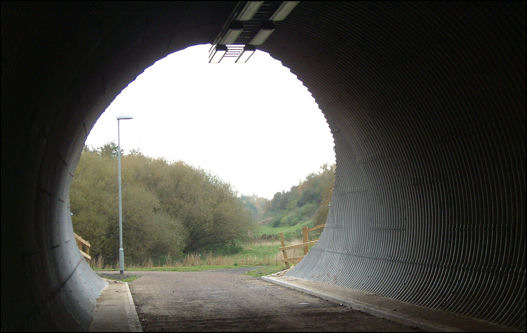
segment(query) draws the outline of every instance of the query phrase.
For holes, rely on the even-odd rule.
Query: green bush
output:
[[[166,261],[163,256],[169,255],[173,258],[179,258],[185,253],[191,253],[204,248],[213,248],[228,253],[235,253],[241,249],[239,242],[247,239],[255,227],[251,212],[246,208],[230,185],[222,181],[215,176],[181,162],[169,163],[162,159],[155,159],[139,154],[126,155],[122,157],[123,238],[125,258],[125,262],[141,264],[151,258],[160,263]],[[118,260],[119,237],[117,191],[117,160],[114,153],[116,144],[108,144],[95,150],[84,148],[73,179],[70,191],[70,203],[73,227],[76,233],[91,243],[90,254],[94,257],[103,257],[107,264],[114,263]]]

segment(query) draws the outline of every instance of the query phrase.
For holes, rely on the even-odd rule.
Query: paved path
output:
[[[129,284],[143,331],[418,331],[417,329],[379,318],[287,288],[245,275],[236,271],[208,272],[126,272],[129,274],[142,276]]]
[[[109,280],[106,280],[107,285],[98,298],[92,321],[89,328],[89,332],[141,332],[141,327],[127,283]]]

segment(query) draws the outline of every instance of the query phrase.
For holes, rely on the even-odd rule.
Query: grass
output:
[[[248,266],[230,265],[215,266],[205,265],[200,266],[191,266],[183,267],[185,266],[175,267],[131,267],[126,270],[131,271],[165,271],[188,272],[192,272],[210,270],[228,269],[231,268],[247,267]],[[254,277],[259,277],[272,274],[286,269],[285,265],[281,264],[282,265],[272,265],[268,266],[260,267],[256,269],[245,273],[247,275]],[[112,277],[104,276],[105,278],[124,282],[132,282],[140,277],[140,275],[133,275],[123,279],[116,277]],[[98,271],[103,271],[99,269]]]
[[[132,282],[140,277],[139,275],[132,275],[134,276],[130,276],[123,279],[116,278],[112,277],[104,276],[104,278],[114,280],[125,282]]]
[[[255,270],[250,271],[244,274],[254,277],[259,277],[275,273],[286,269],[285,265],[270,265],[272,266],[267,266],[259,268]]]
[[[294,238],[300,238],[302,234],[302,228],[305,226],[311,227],[313,223],[311,220],[307,220],[292,226],[284,226],[274,227],[270,225],[259,225],[257,230],[255,233],[255,237],[260,237],[264,235],[270,235],[278,237],[279,233],[283,233],[285,238],[289,240],[289,239]]]
[[[126,269],[129,271],[165,271],[186,272],[192,272],[210,270],[228,269],[232,268],[247,267],[251,267],[254,265],[200,265],[198,266],[178,266],[146,267],[130,267]]]
[[[153,265],[152,260],[148,260],[141,264],[131,264],[125,267],[127,271],[171,271],[186,272],[244,267],[265,266],[275,267],[284,265],[281,251],[279,251],[280,241],[274,241],[260,241],[244,244],[241,252],[233,255],[223,256],[216,256],[211,253],[206,255],[194,254],[189,254],[182,260],[170,260],[164,264]],[[119,265],[117,262],[114,266],[108,265],[103,266],[93,265],[94,271],[101,271],[116,270]],[[288,257],[298,256],[303,254],[302,248],[288,249]],[[292,241],[287,241],[285,245],[291,245],[301,243],[299,239]]]
[[[263,242],[258,242],[248,243],[244,245],[241,253],[232,256],[254,256],[258,257],[271,256],[275,255],[279,250],[280,242],[276,241],[267,241]]]
[[[230,255],[219,256],[212,253],[189,253],[184,258],[172,259],[168,256],[161,260],[156,260],[155,265],[153,260],[149,259],[142,263],[135,264],[131,263],[126,269],[129,271],[170,271],[187,272],[220,269],[226,269],[240,267],[263,266],[269,266],[271,271],[276,269],[274,272],[281,270],[276,267],[283,267],[284,265],[281,251],[278,249],[281,245],[279,239],[269,240],[263,240],[259,239],[247,243],[242,246],[242,251],[236,254]],[[260,225],[258,229],[257,235],[271,234],[276,235],[281,232],[288,236],[286,241],[286,245],[291,245],[301,243],[301,231],[304,226],[310,226],[312,221],[308,220],[293,226],[287,226],[274,228],[266,225]],[[92,268],[96,271],[109,270],[115,270],[118,266],[118,262],[113,265],[105,265],[104,261],[100,258],[94,263]],[[302,248],[288,250],[288,257],[303,255]],[[309,235],[312,240],[316,235]]]

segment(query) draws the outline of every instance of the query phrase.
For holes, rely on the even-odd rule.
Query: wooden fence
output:
[[[90,248],[91,246],[89,242],[85,240],[81,237],[75,233],[74,232],[74,236],[78,247],[80,252],[88,262],[89,264],[91,260],[91,256],[89,254]]]
[[[303,239],[303,243],[298,244],[294,245],[286,246],[285,245],[283,233],[280,233],[280,240],[282,246],[278,249],[282,251],[284,262],[287,268],[290,268],[290,263],[297,262],[303,259],[306,254],[308,253],[309,249],[309,245],[314,245],[319,239],[309,241],[309,232],[319,229],[324,228],[326,224],[322,224],[309,229],[307,226],[304,226],[302,231]],[[304,255],[300,256],[292,257],[288,257],[287,250],[294,248],[303,248]]]

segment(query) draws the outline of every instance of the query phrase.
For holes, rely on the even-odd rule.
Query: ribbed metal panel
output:
[[[406,302],[457,313],[517,328],[525,327],[525,3],[352,3],[348,2],[308,3],[302,2],[270,39],[268,50],[303,81],[317,100],[334,134],[337,163],[336,183],[326,227],[319,241],[306,258],[290,271],[289,275],[368,291]]]
[[[319,242],[289,275],[374,292],[394,299],[470,316],[525,330],[526,183],[525,178],[525,2],[301,2],[285,20],[276,24],[276,29],[261,48],[290,68],[313,94],[334,133],[337,167],[335,189],[326,227]],[[60,3],[40,6],[2,2],[2,330],[86,330],[94,298],[101,286],[75,249],[67,204],[68,186],[85,137],[101,112],[141,71],[168,54],[195,44],[212,42],[237,2]]]

